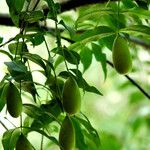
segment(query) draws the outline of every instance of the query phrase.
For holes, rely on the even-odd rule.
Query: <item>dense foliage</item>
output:
[[[111,150],[109,149],[118,150],[124,145],[113,135],[105,133],[98,133],[96,128],[94,128],[89,118],[83,113],[82,109],[89,109],[82,105],[83,102],[82,97],[90,92],[102,97],[104,94],[99,87],[93,85],[86,79],[84,75],[94,61],[101,64],[103,80],[107,81],[108,75],[108,66],[113,67],[113,63],[116,70],[118,70],[113,73],[118,75],[119,70],[123,74],[131,73],[132,74],[137,73],[139,66],[134,63],[138,58],[138,46],[141,45],[144,51],[149,50],[150,46],[150,32],[149,21],[150,17],[149,6],[149,1],[143,0],[139,1],[127,0],[101,2],[89,5],[78,7],[75,11],[71,11],[67,14],[62,12],[61,4],[51,0],[6,0],[9,10],[9,14],[14,25],[19,29],[19,33],[5,42],[3,42],[3,37],[0,37],[0,54],[8,56],[8,61],[3,62],[7,69],[6,73],[0,83],[0,111],[5,110],[9,112],[6,116],[10,115],[15,118],[20,117],[20,125],[12,129],[8,129],[2,121],[1,123],[6,129],[2,138],[2,143],[4,150],[13,150],[17,146],[23,145],[28,149],[37,149],[27,137],[32,131],[42,135],[40,142],[42,146],[38,149],[47,149],[43,142],[44,137],[49,140],[47,146],[48,150],[51,146],[56,145],[61,149],[68,150],[75,146],[78,150]],[[136,89],[130,96],[130,104],[140,103],[140,98],[144,95],[146,100],[150,98],[148,85],[142,86],[127,75],[126,75],[126,82],[118,88],[125,88],[129,85],[128,80],[133,84]],[[135,119],[130,118],[132,128],[135,133],[140,127],[143,121],[149,125],[149,116],[150,110],[147,115],[139,116],[137,112]],[[118,36],[124,40],[121,44],[114,45],[114,41]],[[111,57],[113,47],[116,49],[114,58]],[[150,61],[145,61],[145,66],[147,69]],[[43,78],[44,82],[40,83],[40,78]],[[126,50],[130,50],[130,54],[125,52]],[[34,51],[39,48],[38,54]],[[69,141],[70,146],[64,142]],[[93,76],[98,76],[92,72]],[[40,77],[36,77],[36,72]]]

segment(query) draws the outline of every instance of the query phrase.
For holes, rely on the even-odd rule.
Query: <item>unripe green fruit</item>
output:
[[[81,103],[81,97],[79,89],[77,84],[75,80],[71,77],[69,77],[66,81],[64,85],[63,92],[63,105],[64,109],[69,115],[73,115],[78,112],[80,111]]]
[[[11,83],[8,83],[7,90],[6,100],[7,104],[7,109],[11,116],[15,118],[16,118],[21,115],[22,109],[22,101],[21,96],[18,90],[13,83],[9,82]]]
[[[33,150],[32,146],[26,137],[22,134],[21,134],[18,139],[16,145],[16,150]]]
[[[112,53],[113,63],[115,68],[118,73],[123,74],[127,74],[132,68],[132,58],[130,54],[130,52],[127,45],[127,41],[123,38],[121,36],[117,36],[115,40],[114,40]]]
[[[74,150],[75,146],[75,130],[73,124],[71,120],[68,116],[66,116],[62,124],[59,135],[59,142],[62,150]]]

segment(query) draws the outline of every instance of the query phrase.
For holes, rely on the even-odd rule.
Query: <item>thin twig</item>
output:
[[[8,129],[2,121],[0,119],[0,123],[7,131]]]
[[[150,99],[150,96],[139,84],[130,77],[127,75],[124,76],[135,86],[149,99]],[[107,62],[110,66],[114,68],[113,64],[109,61],[107,59]]]

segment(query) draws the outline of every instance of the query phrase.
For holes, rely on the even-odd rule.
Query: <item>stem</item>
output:
[[[15,124],[14,124],[6,117],[3,118],[5,119],[12,125],[16,128]]]
[[[35,10],[40,1],[41,0],[37,0],[37,1],[33,9],[31,10],[34,11]]]
[[[124,76],[135,86],[149,99],[150,99],[150,96],[139,84],[130,77],[127,75]],[[107,59],[107,63],[113,68],[114,68],[113,64],[109,61]]]
[[[7,131],[8,129],[2,121],[0,119],[0,123]]]
[[[117,5],[117,36],[119,33],[119,12],[120,0],[118,0]]]
[[[41,146],[40,150],[43,150],[44,136],[42,135],[41,135]],[[43,130],[44,130],[44,129],[43,128]]]

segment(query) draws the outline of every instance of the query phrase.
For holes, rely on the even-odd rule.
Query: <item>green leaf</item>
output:
[[[23,53],[24,52],[28,52],[28,50],[26,44],[23,42],[17,42],[19,43],[16,42],[14,43],[10,43],[8,46],[9,50],[12,54],[19,55]]]
[[[93,29],[86,31],[79,35],[76,35],[74,38],[75,41],[81,41],[86,40],[87,41],[91,39],[96,39],[98,37],[106,37],[112,34],[114,34],[114,32],[110,27],[106,26],[100,26],[96,27]]]
[[[6,100],[7,92],[5,87],[7,83],[1,82],[0,85],[0,113],[1,111],[4,107],[6,103]]]
[[[88,69],[92,62],[92,54],[91,50],[87,47],[83,47],[81,50],[80,55],[81,61],[83,65],[84,69],[84,72]]]
[[[83,89],[84,91],[91,92],[97,94],[102,95],[102,94],[98,89],[93,86],[90,86],[82,76],[82,74],[79,70],[75,69],[69,69],[76,75],[75,77],[72,73],[71,75],[71,72],[63,71],[59,73],[59,76],[63,76],[61,77],[66,78],[70,76],[74,77],[77,82],[79,87]]]
[[[81,117],[76,117],[76,118],[87,130],[89,132],[88,137],[90,140],[94,142],[98,149],[100,146],[101,145],[99,136],[97,132],[93,127],[88,119],[85,115],[82,115],[86,118],[85,119],[79,118]]]
[[[53,0],[44,0],[47,2],[49,9],[50,10],[48,14],[48,18],[51,19],[56,20],[57,18],[57,13],[56,15],[57,10],[56,12],[56,6]]]
[[[9,7],[9,9],[13,9],[17,12],[20,12],[22,10],[25,0],[6,0],[7,3]]]
[[[62,20],[58,23],[64,26],[65,28],[69,33],[71,38],[74,36],[75,32],[75,30],[69,26]]]
[[[61,112],[60,106],[56,103],[56,100],[55,103],[51,102],[48,106],[48,104],[42,105],[42,107],[40,108],[32,104],[23,104],[23,112],[25,113],[32,118],[35,119],[32,124],[32,127],[36,128],[40,128],[46,125],[47,125],[53,121],[57,121],[56,117],[57,119],[57,117]],[[48,107],[49,109],[49,110],[47,109]],[[57,112],[56,110],[57,108]]]
[[[14,4],[17,11],[17,12],[21,12],[21,11],[23,8],[25,1],[26,0],[21,0],[17,1],[19,0],[14,0],[15,4]]]
[[[37,46],[43,43],[44,39],[44,37],[42,33],[38,33],[34,34],[34,35],[31,40],[31,41],[33,45],[33,46]]]
[[[42,114],[37,118],[39,119],[34,120],[32,124],[32,127],[38,128],[42,128],[43,126],[47,126],[49,124],[54,121],[57,121],[59,123],[57,120],[57,118],[60,114],[62,111],[59,105],[61,104],[58,104],[57,100],[52,100],[50,103],[46,104],[42,104],[40,108],[41,108],[42,112]]]
[[[107,65],[107,63],[106,60],[107,62],[106,56],[107,55],[103,53],[101,47],[98,45],[94,43],[92,43],[92,50],[97,61],[100,62],[104,73],[104,77],[106,80],[107,74],[107,67],[106,69]]]
[[[78,65],[80,61],[80,56],[77,52],[70,50],[66,49],[68,48],[64,48],[59,50],[58,49],[54,49],[51,51],[64,57],[65,57],[65,58],[69,63],[73,64]]]
[[[26,73],[27,71],[27,67],[20,61],[13,61],[9,62],[4,62],[6,66],[7,66],[9,71],[11,71],[9,70],[19,72]]]
[[[43,61],[43,60],[39,55],[35,54],[27,53],[25,53],[24,52],[23,57],[28,59],[40,66],[45,70],[46,70],[46,67]]]
[[[83,130],[82,132],[81,126],[79,122],[76,118],[72,118],[71,120],[72,120],[75,130],[76,140],[76,147],[79,149],[83,150],[87,150],[87,146],[88,147],[85,140]]]
[[[0,45],[3,41],[3,38],[1,36],[0,39]]]
[[[150,37],[150,27],[149,26],[141,25],[132,25],[134,26],[130,26],[126,28],[120,29],[119,32],[131,34],[133,36],[141,36],[141,35],[145,36]]]
[[[0,50],[0,53],[7,55],[11,60],[13,60],[13,56],[8,52],[4,50]]]
[[[21,11],[23,7],[25,0],[18,0],[20,1],[16,0],[6,0],[7,4],[9,8],[9,12],[12,20],[15,25],[15,26],[19,27],[19,14]]]
[[[23,112],[25,113],[32,118],[37,119],[39,115],[40,116],[42,112],[42,110],[40,108],[32,104],[23,104]],[[34,112],[34,113],[33,114],[33,112]]]
[[[114,11],[110,8],[104,7],[106,8],[100,8],[100,7],[96,9],[86,9],[83,14],[80,15],[76,22],[76,26],[78,26],[79,23],[89,19],[94,18],[98,16],[100,17],[101,16],[105,15],[114,14]]]
[[[101,26],[97,27],[93,29],[86,31],[79,35],[74,36],[74,39],[73,40],[77,41],[73,44],[69,46],[69,49],[80,49],[77,47],[82,47],[89,43],[91,43],[93,41],[97,41],[105,37],[108,37],[115,34],[115,32],[110,28],[106,26]]]
[[[3,134],[2,141],[3,146],[4,150],[14,150],[16,143],[21,132],[19,128],[15,128],[17,129],[11,129],[7,131]]]
[[[34,131],[46,137],[50,140],[55,144],[59,146],[60,146],[58,141],[55,137],[51,136],[50,136],[45,132],[42,130],[40,130],[36,128],[28,127],[23,127],[29,130],[27,131],[29,132],[33,132]]]
[[[26,12],[22,12],[20,15],[20,19],[25,21],[29,23],[34,23],[39,21],[43,19],[44,19],[44,15],[42,11],[38,10],[40,11],[34,11]]]
[[[134,7],[134,8],[123,10],[119,13],[121,13],[127,16],[130,15],[134,15],[144,19],[150,19],[150,14],[149,10],[142,9],[138,7]]]

